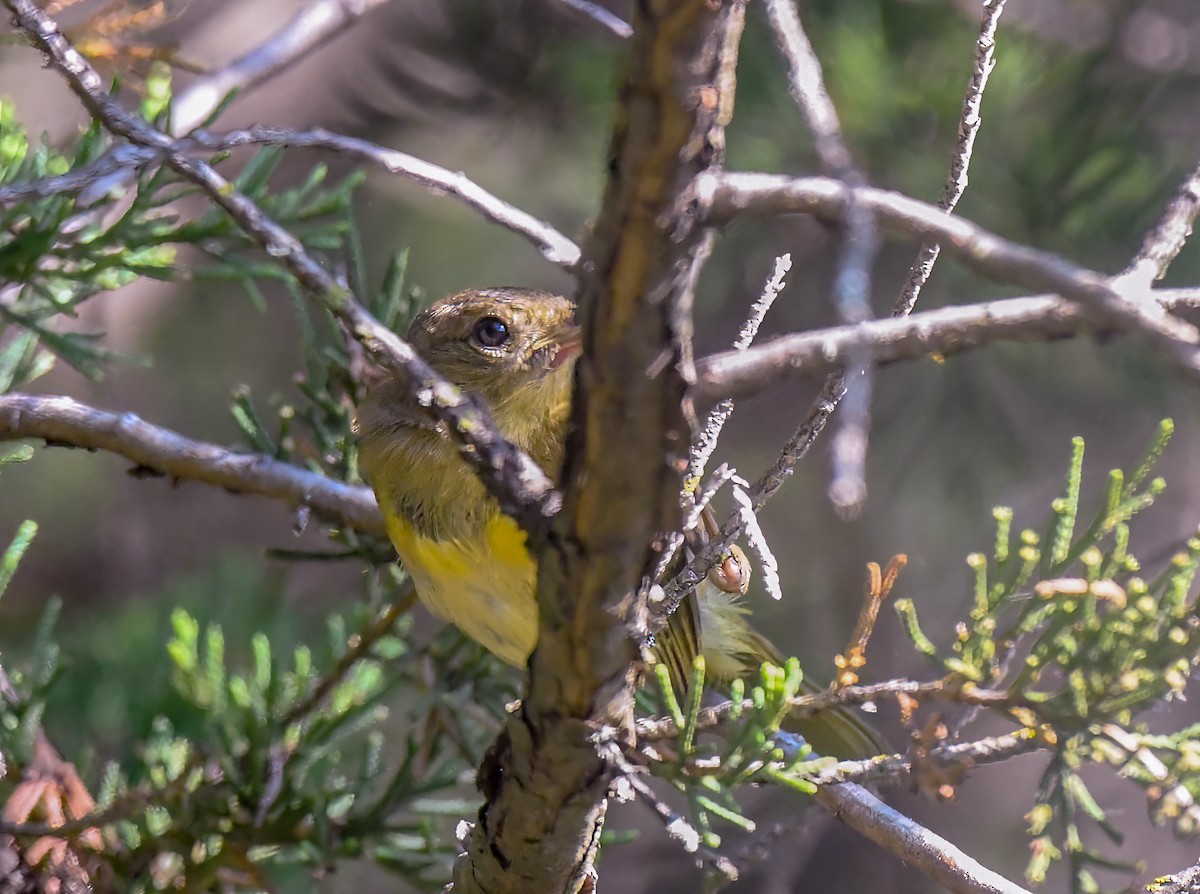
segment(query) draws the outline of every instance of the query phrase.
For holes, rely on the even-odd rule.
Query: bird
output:
[[[397,378],[383,378],[370,387],[359,406],[355,423],[360,469],[374,490],[392,543],[423,604],[504,661],[523,668],[534,648],[538,636],[537,567],[520,526],[503,512],[448,437],[443,424],[432,421]],[[572,401],[574,367],[582,346],[573,303],[568,298],[537,289],[506,286],[466,290],[437,301],[414,317],[406,336],[411,345],[438,373],[465,392],[483,398],[504,437],[523,450],[554,480],[561,470]],[[747,557],[734,547],[656,636],[651,652],[667,666],[676,689],[687,689],[696,652],[705,658],[706,680],[721,686],[757,673],[762,663],[784,664],[781,653],[750,624],[744,597],[750,578]],[[858,759],[887,750],[877,733],[848,708],[838,707],[786,724],[819,753]],[[817,690],[806,678],[806,691]]]

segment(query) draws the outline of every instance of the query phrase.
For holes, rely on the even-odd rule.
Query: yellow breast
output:
[[[497,513],[473,537],[438,541],[420,535],[401,515],[385,512],[389,536],[428,609],[459,627],[464,633],[510,664],[524,666],[537,641],[538,615],[535,592],[537,568],[526,547],[525,534],[511,518]]]

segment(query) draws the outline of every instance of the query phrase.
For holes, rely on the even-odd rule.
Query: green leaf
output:
[[[2,596],[14,575],[21,560],[37,534],[38,527],[35,521],[27,520],[20,524],[16,533],[0,559],[0,596]]]

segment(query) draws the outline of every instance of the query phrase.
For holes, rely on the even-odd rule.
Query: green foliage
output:
[[[469,701],[500,706],[513,697],[513,679],[501,680],[473,649],[463,650],[460,637],[442,636],[418,654],[406,642],[407,618],[379,600],[403,597],[398,577],[385,568],[371,577],[378,608],[361,607],[325,620],[324,635],[297,641],[273,618],[271,635],[227,636],[225,627],[177,607],[170,615],[171,634],[164,651],[146,655],[141,684],[126,679],[122,693],[127,700],[147,699],[159,712],[151,715],[124,707],[121,745],[137,742],[137,749],[84,771],[114,837],[103,855],[109,872],[120,879],[155,879],[155,884],[207,891],[217,876],[233,869],[289,890],[303,890],[309,877],[350,858],[368,859],[399,872],[413,885],[440,887],[455,851],[451,825],[470,810],[463,790],[500,720],[482,711],[463,724],[463,704]],[[61,691],[85,668],[74,654],[65,668],[52,630],[60,604],[52,601],[33,641],[23,644],[21,661],[4,647],[14,700],[0,697],[0,752],[8,762],[0,793],[5,798],[30,760],[41,724],[96,724],[85,707],[100,695],[94,685],[77,692],[85,710],[69,709]],[[5,572],[12,570],[35,530],[26,524],[0,562]],[[211,595],[203,585],[176,598],[196,602],[211,615]],[[152,681],[162,678],[164,666],[170,669],[170,693],[156,693]],[[217,590],[235,583],[229,571],[207,584]],[[159,633],[153,625],[145,631],[148,647]],[[109,667],[101,663],[91,675],[103,678]],[[146,880],[126,890],[152,890]]]
[[[983,686],[995,697],[990,701],[1024,726],[1040,729],[1056,747],[1028,817],[1033,843],[1027,878],[1042,882],[1051,863],[1065,857],[1070,865],[1074,891],[1089,894],[1098,890],[1095,868],[1125,868],[1085,842],[1085,820],[1117,844],[1122,838],[1090,791],[1079,770],[1089,763],[1107,764],[1144,788],[1154,821],[1171,825],[1180,836],[1194,834],[1200,817],[1190,793],[1200,791],[1200,741],[1194,728],[1166,736],[1148,736],[1133,726],[1139,716],[1159,703],[1182,696],[1199,654],[1200,623],[1192,590],[1200,555],[1200,539],[1194,538],[1154,578],[1144,579],[1140,562],[1130,550],[1130,521],[1163,493],[1164,481],[1149,475],[1175,429],[1167,419],[1133,471],[1110,471],[1103,500],[1079,534],[1084,443],[1075,438],[1063,496],[1053,500],[1050,520],[1042,534],[1026,529],[1013,542],[1011,509],[995,509],[997,532],[990,561],[982,552],[967,557],[973,578],[972,610],[958,626],[950,654],[943,656],[922,632],[911,600],[898,600],[895,606],[916,648],[947,673],[947,687],[967,694]]]
[[[63,325],[76,316],[83,301],[141,279],[168,280],[180,276],[175,256],[180,245],[194,246],[212,260],[190,271],[195,278],[221,278],[239,281],[257,304],[263,302],[257,279],[289,280],[274,260],[264,259],[249,237],[218,207],[186,221],[176,211],[178,201],[196,195],[196,190],[164,167],[141,168],[134,182],[115,184],[85,207],[71,191],[56,191],[44,197],[0,204],[0,376],[0,392],[22,388],[48,371],[57,356],[88,377],[101,378],[106,364],[120,357],[102,344],[102,333],[80,332]],[[285,190],[271,189],[270,181],[283,155],[279,150],[263,149],[245,164],[233,184],[314,251],[338,249],[343,243],[353,191],[363,176],[354,173],[332,187],[325,185],[326,168],[316,165],[302,184]],[[14,104],[0,98],[0,192],[91,169],[97,169],[115,144],[95,121],[65,152],[52,149],[45,138],[33,145],[17,121]],[[148,80],[143,112],[151,121],[169,118],[170,78],[161,71]]]
[[[914,647],[939,672],[939,680],[921,685],[940,699],[975,705],[951,725],[960,736],[982,704],[1016,722],[1019,741],[1039,741],[1052,753],[1027,818],[1032,839],[1027,878],[1038,884],[1055,860],[1067,860],[1075,893],[1098,892],[1097,869],[1131,869],[1088,842],[1091,827],[1118,844],[1122,837],[1084,781],[1085,767],[1109,766],[1144,789],[1152,819],[1188,836],[1200,828],[1200,727],[1154,736],[1136,723],[1152,707],[1181,696],[1199,656],[1200,623],[1191,591],[1200,556],[1200,538],[1194,539],[1161,572],[1148,580],[1130,549],[1130,521],[1164,491],[1163,481],[1150,475],[1173,432],[1173,423],[1165,420],[1143,458],[1131,472],[1112,471],[1100,505],[1082,523],[1084,443],[1074,439],[1064,493],[1052,502],[1050,518],[1042,534],[1027,529],[1014,538],[1012,509],[995,509],[996,532],[990,558],[979,552],[968,557],[972,583],[967,616],[953,625],[954,641],[944,650],[922,631],[912,599],[897,599],[894,606]],[[645,706],[660,718],[642,722],[655,757],[649,768],[685,796],[695,846],[718,847],[717,821],[750,830],[755,826],[736,802],[737,785],[768,781],[806,794],[833,759],[813,757],[803,741],[778,729],[801,690],[802,673],[793,658],[783,669],[764,664],[760,679],[748,692],[740,681],[732,689],[730,701],[716,709],[701,707],[704,664],[698,661],[688,704],[678,703],[664,668],[659,668],[660,700]],[[879,694],[906,692],[913,707],[925,697],[907,680],[878,686]],[[851,763],[849,772],[870,774],[869,766]],[[930,789],[937,790],[951,777],[937,777]],[[669,745],[658,743],[666,729]],[[719,738],[706,733],[719,725]]]

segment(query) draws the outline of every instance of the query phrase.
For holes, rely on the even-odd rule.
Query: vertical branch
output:
[[[689,186],[698,175],[722,163],[725,125],[732,113],[733,71],[746,0],[647,0],[637,5],[629,70],[620,94],[605,200],[581,266],[580,310],[585,347],[578,367],[573,426],[563,475],[564,503],[539,554],[540,638],[532,659],[527,695],[480,774],[487,803],[455,874],[456,888],[467,891],[577,891],[590,882],[611,770],[589,742],[590,721],[618,721],[631,709],[630,669],[637,652],[626,623],[641,628],[645,609],[634,595],[654,564],[664,533],[679,527],[679,477],[687,462],[692,435],[683,400],[692,374],[691,292],[710,245],[706,211]]]
[[[985,0],[979,35],[976,42],[975,63],[965,96],[959,120],[957,145],[939,204],[948,213],[952,213],[968,184],[968,172],[975,140],[981,124],[980,110],[984,91],[995,64],[994,56],[996,31],[1006,0]],[[922,245],[892,312],[893,317],[907,316],[912,312],[922,289],[929,278],[941,251],[941,243],[928,241]]]
[[[823,168],[848,186],[845,230],[835,278],[835,303],[842,322],[851,325],[868,321],[873,315],[870,303],[870,269],[880,241],[872,215],[857,201],[855,190],[867,185],[843,138],[837,112],[825,88],[820,64],[804,31],[792,0],[767,0],[767,10],[778,44],[788,63],[790,91],[804,115]],[[833,473],[828,493],[837,510],[846,514],[857,514],[866,496],[865,471],[873,374],[872,359],[868,348],[849,353],[845,370],[828,377],[818,401],[835,406],[845,397],[839,430],[832,445]],[[812,412],[801,428],[809,428]],[[854,384],[846,388],[847,378]]]
[[[964,99],[958,130],[958,142],[940,204],[949,213],[957,204],[967,186],[969,166],[974,143],[981,122],[979,111],[987,81],[994,66],[995,32],[1006,0],[985,0],[984,12],[976,45],[975,64]],[[807,416],[781,452],[775,463],[754,486],[755,503],[759,507],[778,491],[796,464],[809,450],[847,393],[845,373],[834,373],[827,377]],[[854,417],[840,431],[834,451],[835,474],[830,493],[838,492],[834,502],[864,496],[861,475],[867,445],[870,381],[868,377],[862,381],[861,390],[854,388],[842,415]],[[931,273],[941,248],[935,241],[923,245],[892,313],[895,318],[911,313],[921,289]],[[821,156],[826,165],[840,160],[851,161],[848,150],[839,149],[836,140],[825,136],[826,153]],[[845,370],[867,369],[872,356],[869,350],[848,355]],[[774,0],[769,7],[781,10],[780,35],[790,28],[788,19],[796,15],[789,2]],[[831,105],[823,116],[809,115],[810,120],[837,122]],[[853,235],[852,204],[847,210],[846,228]],[[796,52],[801,60],[804,47],[811,53],[805,38]],[[819,131],[810,123],[818,137],[818,151],[822,144]],[[843,313],[843,322],[859,322],[847,319]]]

